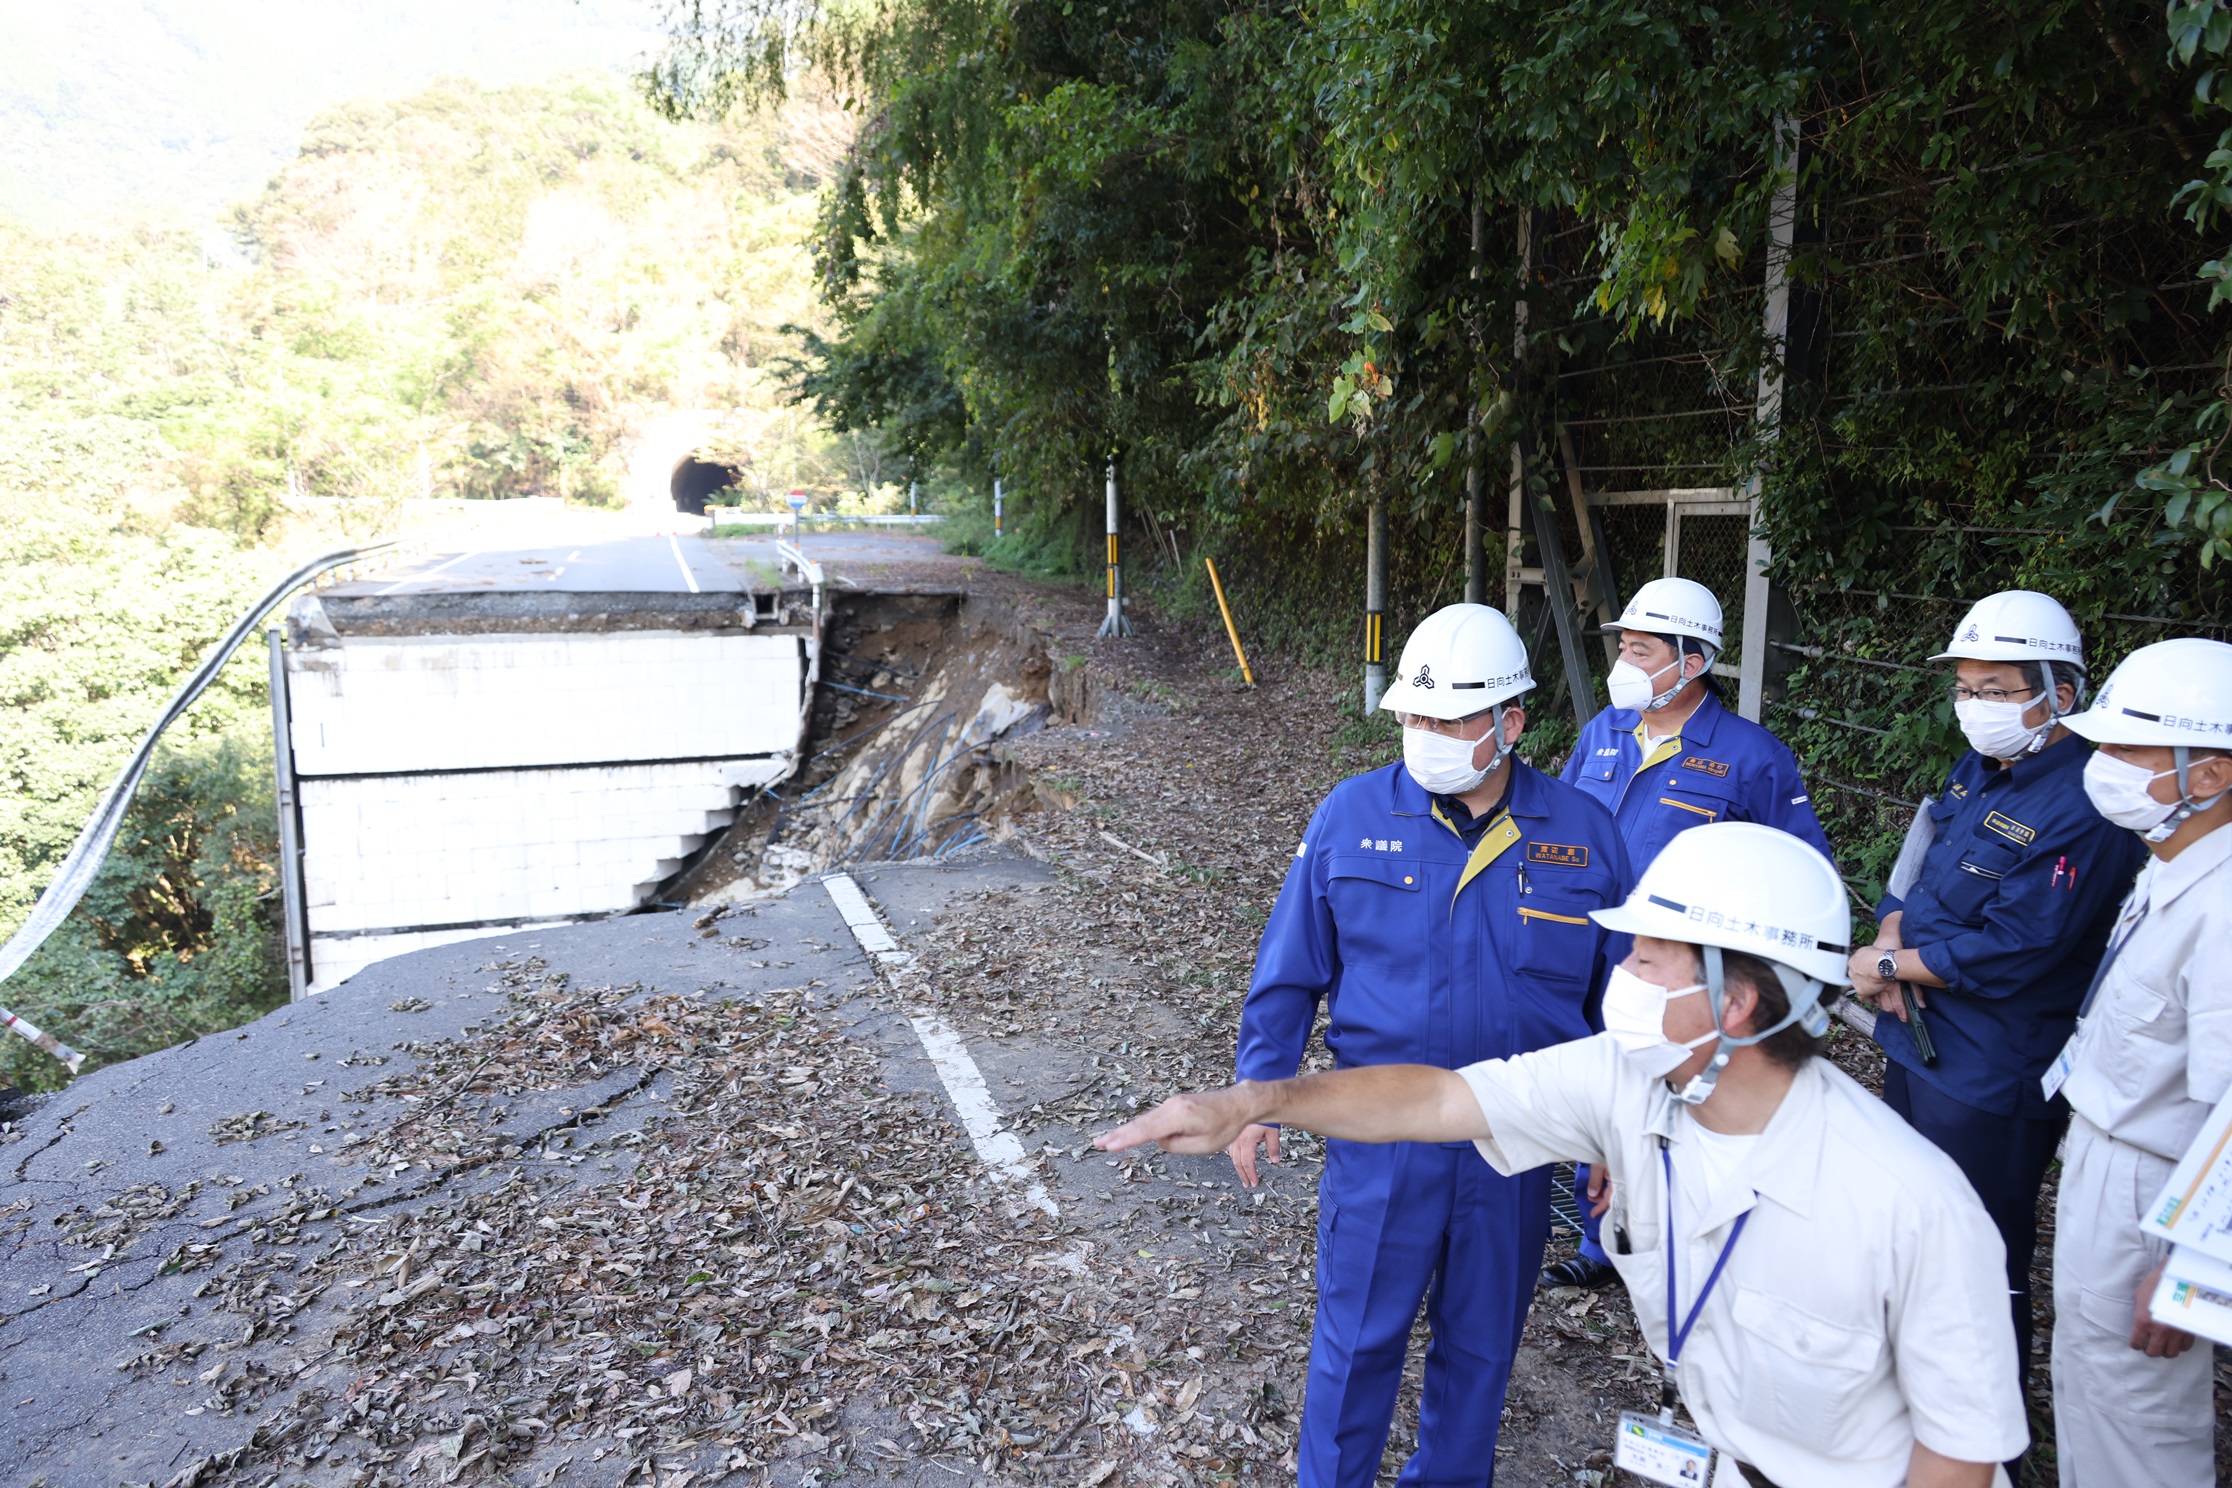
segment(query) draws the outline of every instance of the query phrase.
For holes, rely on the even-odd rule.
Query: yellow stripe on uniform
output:
[[[1469,882],[1496,860],[1499,856],[1521,840],[1521,833],[1506,809],[1490,825],[1474,848],[1466,865],[1452,902]],[[1435,803],[1433,815],[1453,832],[1457,830]]]

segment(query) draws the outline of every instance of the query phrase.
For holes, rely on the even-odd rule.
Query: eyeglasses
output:
[[[2000,704],[2036,695],[2039,690],[2034,687],[2025,687],[2011,690],[1997,687],[1974,689],[1955,682],[1948,689],[1948,695],[1953,702],[1983,701],[1994,704]]]
[[[1452,734],[1477,720],[1491,716],[1496,710],[1492,707],[1455,719],[1443,720],[1416,713],[1404,713],[1399,716],[1399,720],[1405,727],[1420,728],[1430,732]]]

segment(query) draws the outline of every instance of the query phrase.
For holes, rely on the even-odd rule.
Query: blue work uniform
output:
[[[1511,757],[1505,802],[1478,822],[1456,800],[1431,796],[1398,764],[1343,781],[1314,814],[1265,930],[1240,1026],[1236,1073],[1244,1080],[1286,1079],[1298,1070],[1321,1002],[1330,1019],[1325,1042],[1341,1066],[1415,1062],[1449,1069],[1588,1036],[1608,936],[1588,914],[1621,901],[1629,884],[1626,855],[1611,816],[1593,801]],[[1465,1143],[1372,1145],[1329,1140],[1320,1194],[1316,1314],[1299,1452],[1300,1488],[1370,1488],[1384,1452],[1412,1325],[1425,1299],[1433,1338],[1426,1357],[1418,1448],[1401,1471],[1403,1485],[1488,1485],[1502,1404],[1548,1227],[1549,1171],[1502,1178]]]
[[[1887,1056],[1884,1099],[1960,1165],[1998,1227],[2006,1248],[2020,1363],[2027,1378],[2032,1322],[2029,1282],[2039,1189],[2068,1119],[2066,1103],[2044,1098],[2039,1078],[2067,1040],[2119,906],[2147,854],[2137,835],[2105,820],[2090,804],[2081,779],[2091,746],[2074,734],[2006,767],[1971,750],[1958,761],[1930,809],[1936,836],[1906,898],[1884,897],[1877,917],[1904,910],[1898,936],[1947,987],[1918,987],[1937,1062],[1925,1066],[1909,1026],[1891,1013],[1878,1015],[1875,1037]]]
[[[1835,856],[1817,818],[1792,751],[1763,726],[1728,711],[1710,685],[1675,739],[1660,741],[1647,761],[1636,731],[1641,721],[1638,711],[1608,706],[1583,727],[1561,776],[1614,812],[1632,867],[1639,875],[1675,835],[1710,821],[1745,821],[1771,826],[1801,839],[1833,863]],[[1580,1251],[1585,1258],[1608,1265],[1586,1197],[1587,1165],[1576,1169],[1574,1198],[1585,1220]],[[1614,946],[1614,960],[1625,954],[1624,938]]]
[[[1728,711],[1710,687],[1681,728],[1677,742],[1662,743],[1646,766],[1637,732],[1639,712],[1609,706],[1585,724],[1561,777],[1613,811],[1633,867],[1640,873],[1678,833],[1709,821],[1745,821],[1766,825],[1794,835],[1835,862],[1791,750],[1763,726]]]

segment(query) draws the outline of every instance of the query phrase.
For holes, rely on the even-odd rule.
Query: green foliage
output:
[[[244,1022],[286,1001],[286,980],[277,937],[277,898],[269,733],[242,732],[162,751],[151,766],[107,864],[70,920],[7,982],[7,1003],[33,1023],[58,1033],[86,1056],[89,1069]],[[27,1043],[12,1038],[0,1046],[0,1085],[54,1089],[68,1076],[64,1066]]]
[[[807,97],[777,119],[674,127],[609,80],[593,77],[498,91],[450,81],[409,99],[344,105],[314,120],[299,152],[232,220],[239,257],[214,262],[187,227],[151,222],[45,235],[0,223],[0,676],[0,934],[19,926],[106,787],[179,682],[252,598],[337,530],[362,536],[395,529],[420,498],[548,493],[595,502],[617,494],[628,448],[648,419],[672,407],[726,409],[713,453],[743,467],[752,483],[849,477],[843,445],[789,407],[771,368],[817,320],[807,251],[816,185],[845,142],[831,107]],[[269,731],[263,654],[251,645],[178,727],[100,884],[47,949],[0,989],[0,999],[101,1061],[143,1052],[267,1007],[283,986],[268,943]],[[4,1057],[19,1077],[52,1061],[10,1045]]]

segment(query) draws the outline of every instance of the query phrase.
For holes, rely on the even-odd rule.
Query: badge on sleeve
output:
[[[1667,1488],[1706,1488],[1712,1464],[1713,1450],[1700,1436],[1655,1416],[1629,1411],[1621,1412],[1613,1465]]]

